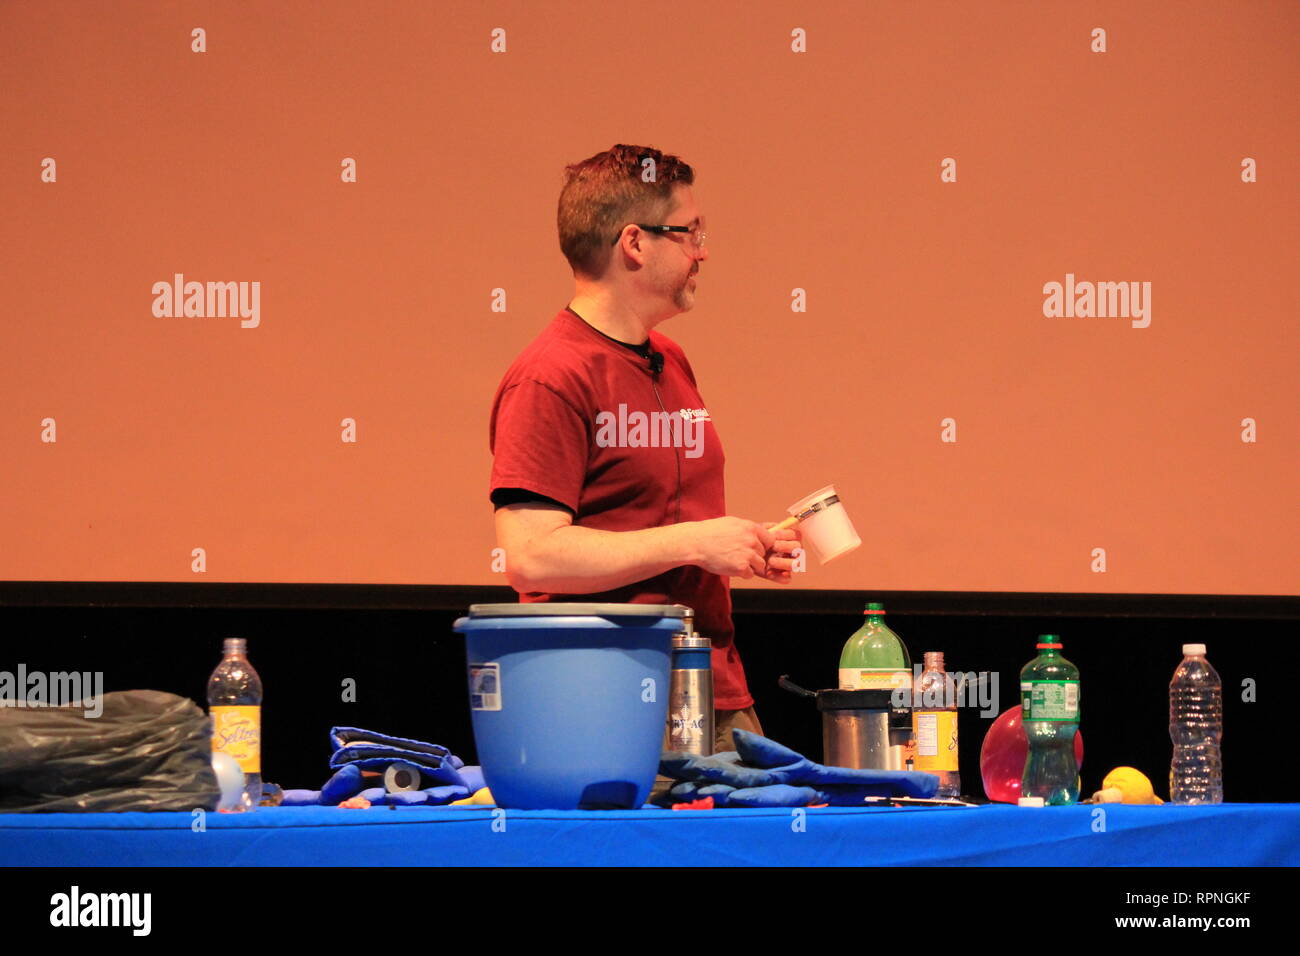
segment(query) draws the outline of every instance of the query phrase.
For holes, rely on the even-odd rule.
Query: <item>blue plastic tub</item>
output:
[[[562,809],[638,808],[645,803],[655,779],[664,736],[669,692],[671,640],[691,611],[679,605],[573,604],[534,603],[471,606],[469,616],[458,619],[453,629],[465,635],[473,732],[486,783],[499,806],[518,809]]]

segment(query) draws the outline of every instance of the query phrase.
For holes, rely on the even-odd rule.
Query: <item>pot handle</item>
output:
[[[778,685],[783,689],[804,697],[816,698],[817,693],[806,689],[790,681],[788,675],[782,675],[778,680]]]

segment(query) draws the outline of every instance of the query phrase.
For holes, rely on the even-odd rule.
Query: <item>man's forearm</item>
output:
[[[512,583],[518,590],[562,594],[583,594],[598,593],[656,576],[674,568],[693,563],[697,560],[691,530],[692,521],[663,527],[623,532],[611,532],[571,525],[555,529],[530,542],[521,567],[515,565]],[[512,562],[506,554],[507,567]]]

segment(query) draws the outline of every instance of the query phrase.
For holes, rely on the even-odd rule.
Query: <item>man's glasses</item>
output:
[[[687,233],[693,247],[698,250],[704,247],[707,235],[703,230],[705,225],[701,223],[695,227],[687,226],[654,225],[634,223],[640,228],[649,232],[661,235],[667,233]],[[621,236],[622,229],[619,233],[611,244],[616,244]]]

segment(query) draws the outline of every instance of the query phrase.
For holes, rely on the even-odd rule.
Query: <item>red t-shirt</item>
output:
[[[724,453],[682,348],[652,330],[648,344],[663,356],[663,372],[654,377],[645,358],[597,330],[565,308],[517,358],[502,380],[493,403],[489,443],[494,456],[490,490],[521,488],[555,500],[574,512],[574,525],[608,531],[630,531],[725,516]],[[694,608],[697,631],[711,639],[716,709],[745,709],[753,704],[735,646],[728,578],[686,564],[657,576],[602,593],[578,595],[522,593],[523,602],[578,600],[621,603],[681,604]]]

